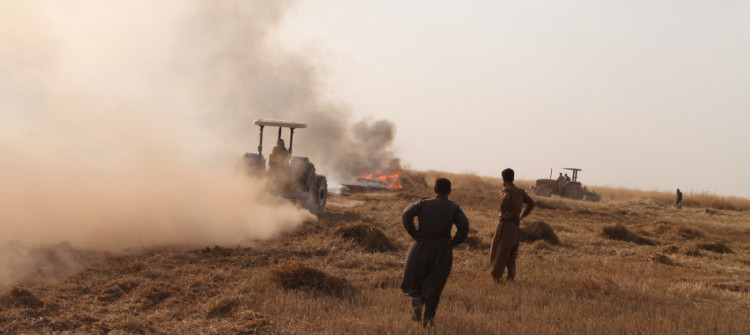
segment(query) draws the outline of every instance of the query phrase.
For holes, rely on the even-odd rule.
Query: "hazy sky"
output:
[[[349,105],[355,115],[389,119],[397,123],[396,150],[408,167],[497,176],[503,168],[513,167],[521,179],[543,178],[563,167],[583,168],[580,176],[584,184],[669,191],[706,192],[750,198],[750,3],[742,1],[473,1],[320,1],[302,0],[286,15],[278,38],[283,46],[310,57],[317,67],[328,98]]]

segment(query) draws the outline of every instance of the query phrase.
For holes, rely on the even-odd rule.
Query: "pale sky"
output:
[[[740,1],[399,1],[371,0],[324,1],[301,0],[286,16],[278,37],[283,47],[307,56],[317,66],[327,97],[349,106],[356,116],[391,120],[398,126],[394,147],[407,167],[494,176],[507,167],[515,168],[518,179],[545,178],[565,167],[583,168],[580,178],[585,185],[618,186],[647,190],[701,192],[750,198],[750,2]]]

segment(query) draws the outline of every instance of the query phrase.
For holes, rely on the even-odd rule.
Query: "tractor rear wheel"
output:
[[[566,185],[563,191],[563,196],[570,199],[579,200],[583,199],[584,195],[584,193],[583,189],[580,185],[575,183],[571,183],[571,184]]]
[[[549,197],[554,193],[554,186],[549,184],[544,184],[535,188],[534,191],[535,194],[540,196]]]

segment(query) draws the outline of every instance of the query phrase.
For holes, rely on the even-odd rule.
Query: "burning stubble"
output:
[[[290,231],[314,215],[268,193],[263,181],[250,178],[238,167],[241,154],[256,147],[251,121],[258,118],[288,118],[311,124],[295,143],[295,152],[309,155],[322,171],[345,177],[398,162],[389,150],[394,126],[387,121],[359,123],[353,133],[346,109],[320,100],[314,70],[303,58],[277,49],[270,40],[289,2],[281,1],[154,1],[145,2],[97,1],[52,2],[28,1],[0,3],[0,228],[2,281],[19,276],[20,269],[32,270],[35,263],[20,264],[16,246],[69,244],[75,247],[113,250],[169,244],[205,245],[210,244],[236,245]]]

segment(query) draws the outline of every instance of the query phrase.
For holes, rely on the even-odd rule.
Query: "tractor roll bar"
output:
[[[263,135],[264,125],[260,125],[260,139],[259,143],[258,150],[259,155],[262,155],[262,151]]]
[[[293,156],[292,155],[293,140],[294,132],[295,128],[290,128],[290,135],[289,152],[289,156]],[[280,130],[282,129],[280,128],[279,128]]]

